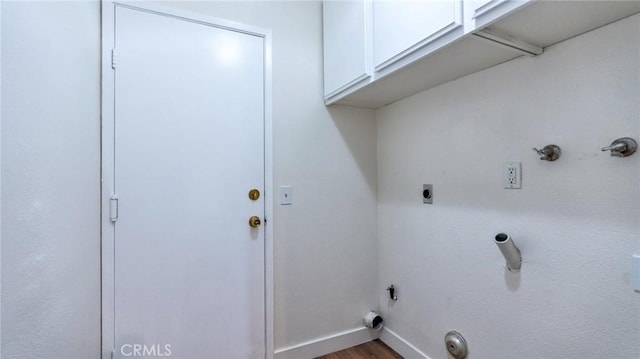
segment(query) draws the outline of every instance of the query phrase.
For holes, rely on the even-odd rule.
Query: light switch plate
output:
[[[291,185],[282,185],[284,186],[280,186],[280,204],[283,205],[291,205],[292,203],[292,189]]]

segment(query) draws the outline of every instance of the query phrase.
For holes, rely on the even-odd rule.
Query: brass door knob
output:
[[[257,216],[253,216],[249,218],[249,223],[250,227],[255,228],[259,227],[261,225],[261,221],[259,217]]]
[[[260,194],[259,190],[255,189],[251,189],[248,194],[249,198],[254,201],[260,198]]]

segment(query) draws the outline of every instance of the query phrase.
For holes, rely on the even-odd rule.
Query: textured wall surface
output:
[[[2,178],[1,174],[2,162],[2,151],[1,140],[0,143],[0,357],[2,354],[2,310],[1,312],[2,304],[2,282],[1,278],[2,266],[2,203]],[[2,110],[1,112],[2,104],[2,58],[1,54],[2,44],[2,27],[0,24],[0,140],[2,135]],[[0,21],[2,18],[2,2],[0,2]]]
[[[100,210],[99,204],[100,118],[99,66],[100,62],[100,8],[98,2],[2,2],[2,139],[2,358],[89,358],[98,356],[100,344]]]
[[[640,206],[640,154],[625,158],[613,158],[599,149],[619,137],[630,136],[640,141],[640,84],[639,37],[640,16],[635,16],[553,46],[539,57],[517,59],[416,95],[378,111],[378,224],[380,252],[380,286],[393,282],[398,288],[399,301],[391,306],[383,294],[379,296],[388,327],[433,358],[447,358],[443,340],[446,331],[457,330],[465,336],[470,346],[470,358],[636,358],[640,356],[640,295],[631,286],[631,255],[640,252],[639,230]],[[499,231],[511,234],[524,256],[521,274],[504,273],[504,260],[492,239]],[[507,161],[522,161],[522,190],[502,189],[502,164]],[[540,161],[530,148],[558,144],[564,152],[557,162]],[[423,182],[434,184],[434,205],[422,205],[421,192]]]

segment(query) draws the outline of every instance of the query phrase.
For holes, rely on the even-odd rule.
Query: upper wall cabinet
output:
[[[454,30],[462,27],[462,5],[461,0],[435,0],[431,1],[373,1],[373,46],[375,70],[380,71],[404,58],[408,55],[430,44]]]
[[[337,104],[376,109],[430,88],[521,56],[536,56],[543,53],[543,48],[640,12],[640,1],[613,0],[603,1],[582,0],[566,1],[522,0],[348,0],[324,0],[324,51],[325,101],[326,105]]]
[[[325,1],[323,7],[324,68],[324,82],[325,96],[329,96],[366,80],[370,77],[369,63],[370,43],[368,39],[370,31],[369,24],[371,2],[363,0],[351,0],[347,1]]]
[[[468,30],[474,30],[480,28],[505,15],[527,4],[531,0],[468,0],[464,2],[465,23],[467,26]]]

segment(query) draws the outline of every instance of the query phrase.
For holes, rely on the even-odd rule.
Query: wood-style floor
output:
[[[381,341],[377,340],[366,343],[356,346],[337,352],[316,358],[317,359],[402,359],[404,358],[394,351]]]

